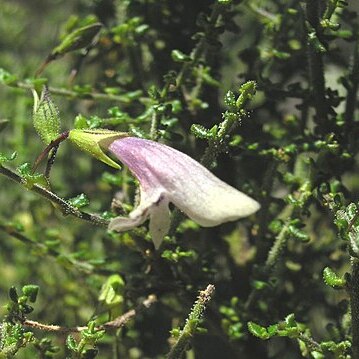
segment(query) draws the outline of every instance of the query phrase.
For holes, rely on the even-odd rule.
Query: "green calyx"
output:
[[[86,129],[74,129],[69,132],[68,138],[74,143],[82,150],[89,153],[96,158],[101,161],[114,168],[119,169],[121,168],[119,164],[114,161],[109,157],[104,152],[113,141],[121,138],[128,137],[128,134],[123,132],[118,132],[105,129],[98,129],[94,130]]]

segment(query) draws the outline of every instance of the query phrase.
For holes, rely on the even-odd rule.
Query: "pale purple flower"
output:
[[[149,228],[155,247],[159,247],[170,226],[170,218],[169,203],[172,203],[198,224],[205,227],[210,227],[251,215],[261,207],[255,200],[220,180],[198,162],[183,153],[165,145],[148,140],[132,137],[124,137],[113,141],[107,148],[125,164],[139,181],[140,189],[140,204],[126,217],[119,217],[112,219],[109,226],[109,230],[122,231],[128,230],[140,225],[149,219]]]

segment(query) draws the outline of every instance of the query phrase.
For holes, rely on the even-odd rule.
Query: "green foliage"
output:
[[[18,166],[17,168],[17,172],[19,173],[22,178],[24,184],[27,188],[31,188],[34,184],[38,184],[46,186],[47,182],[43,174],[37,173],[33,173],[32,167],[31,167],[30,163],[25,163],[23,164]]]
[[[12,161],[16,158],[17,154],[16,152],[13,152],[10,156],[0,153],[0,165],[2,165],[8,162]]]
[[[331,268],[327,267],[323,270],[323,277],[325,284],[336,289],[342,289],[344,288],[346,284],[346,280],[345,279],[338,276]]]
[[[73,198],[68,199],[68,202],[73,206],[77,208],[81,208],[89,205],[90,202],[88,198],[85,194],[81,194]]]
[[[9,294],[10,302],[5,306],[7,313],[1,324],[0,335],[0,357],[8,358],[16,354],[19,350],[35,340],[32,332],[24,330],[22,324],[25,320],[26,316],[32,312],[34,308],[27,303],[35,303],[37,298],[39,287],[35,285],[23,285],[21,295],[19,295],[15,287],[10,287]]]
[[[122,277],[117,274],[113,274],[115,275],[111,275],[103,285],[98,299],[110,308],[115,306],[117,307],[125,301],[123,295],[124,293],[125,283]]]
[[[98,349],[95,347],[97,342],[104,336],[105,330],[97,330],[95,320],[88,323],[87,328],[81,331],[81,335],[80,340],[76,341],[73,336],[69,335],[66,340],[66,345],[70,351],[70,358],[79,359],[91,359],[96,357],[98,353]]]
[[[338,343],[331,341],[322,342],[321,344],[316,343],[311,337],[309,329],[303,324],[296,321],[294,314],[290,314],[282,321],[276,324],[264,327],[252,322],[248,322],[248,329],[251,334],[263,340],[266,340],[274,336],[287,337],[291,339],[297,339],[300,350],[303,356],[309,356],[315,358],[325,358],[332,353],[334,354],[334,358],[343,359],[348,358],[349,350],[351,346],[350,342],[346,340]]]

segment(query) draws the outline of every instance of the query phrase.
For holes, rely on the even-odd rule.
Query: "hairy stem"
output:
[[[0,165],[0,173],[6,177],[22,185],[31,191],[36,193],[45,198],[60,208],[64,215],[71,215],[85,221],[91,222],[92,224],[105,227],[108,225],[109,221],[102,218],[97,215],[92,214],[84,212],[73,206],[67,201],[54,193],[43,187],[39,185],[35,184],[30,187],[25,186],[26,181],[19,175],[15,172],[7,168]]]
[[[66,265],[70,264],[76,269],[82,272],[87,273],[91,273],[95,272],[97,273],[106,272],[101,270],[97,271],[91,263],[86,262],[77,260],[68,256],[67,255],[45,245],[45,244],[38,242],[27,236],[15,228],[15,226],[11,224],[1,223],[0,221],[0,230],[10,236],[35,249],[35,254],[42,256],[48,255],[56,259],[62,258],[66,258]]]
[[[191,339],[195,333],[199,323],[199,321],[202,317],[204,311],[214,292],[215,288],[211,283],[204,291],[201,291],[195,304],[194,305],[183,329],[180,333],[175,344],[173,346],[166,359],[177,359],[181,358],[187,347]]]
[[[221,14],[224,7],[222,4],[216,3],[213,7],[210,17],[209,16],[208,26],[205,32],[205,34],[191,53],[191,57],[192,61],[188,62],[185,62],[177,78],[177,85],[178,87],[182,86],[186,78],[188,71],[195,65],[196,65],[206,51],[206,44],[207,40],[210,35],[211,30],[216,24]]]
[[[348,78],[350,82],[347,92],[346,104],[344,116],[345,122],[346,137],[349,138],[354,120],[354,113],[356,108],[357,102],[357,96],[359,84],[359,29],[357,28],[355,32],[356,40],[353,58],[352,64]]]
[[[158,131],[157,131],[159,120],[159,116],[157,111],[155,110],[153,110],[151,118],[150,136],[151,140],[156,141],[158,138]]]
[[[122,95],[117,95],[95,92],[91,92],[84,94],[74,91],[63,88],[49,87],[49,91],[51,94],[65,97],[85,99],[89,99],[103,101],[114,101],[120,104],[126,105],[130,103],[131,101],[126,94]],[[9,84],[8,86],[22,89],[26,89],[30,90],[36,88],[30,83],[19,81],[14,83]]]
[[[267,247],[265,244],[265,234],[267,230],[268,226],[268,222],[270,217],[269,209],[271,198],[270,194],[272,189],[275,177],[275,174],[278,164],[276,161],[272,161],[268,166],[264,175],[263,184],[261,190],[261,210],[259,213],[259,219],[258,221],[259,225],[258,234],[257,236],[258,240],[257,257],[259,261],[263,261],[265,259]]]
[[[304,342],[307,346],[308,347],[309,347],[311,351],[316,351],[320,353],[324,352],[323,351],[319,343],[314,340],[314,339],[310,337],[305,334],[301,333],[299,336],[299,339]]]
[[[359,261],[355,258],[351,258],[351,277],[349,290],[350,298],[351,313],[352,333],[352,359],[359,359]]]
[[[327,117],[328,113],[327,102],[325,94],[325,84],[323,60],[322,52],[312,43],[308,40],[309,44],[308,49],[308,60],[310,80],[310,86],[311,94],[314,100],[314,106],[316,113],[316,122],[322,133],[326,130],[325,126],[327,122]],[[320,7],[320,2],[317,0],[307,0],[306,4],[305,13],[307,22],[309,23],[318,39],[320,41],[319,25]],[[307,28],[308,33],[308,37],[311,30]]]
[[[151,305],[157,301],[157,297],[154,295],[149,295],[143,302],[134,309],[131,310],[118,317],[112,321],[105,323],[96,327],[96,330],[109,330],[118,329],[122,327],[130,320],[135,317],[138,313],[144,311],[142,310],[148,309]],[[51,325],[45,324],[35,321],[29,320],[25,320],[22,324],[25,326],[30,327],[49,332],[66,333],[70,333],[81,332],[85,330],[89,328],[86,326],[67,327],[56,325]]]

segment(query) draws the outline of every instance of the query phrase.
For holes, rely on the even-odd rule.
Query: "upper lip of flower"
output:
[[[109,226],[109,230],[125,231],[141,224],[150,218],[149,230],[156,248],[158,248],[169,229],[170,223],[170,214],[168,206],[171,202],[196,222],[201,225],[207,227],[215,226],[228,221],[233,221],[252,214],[260,208],[259,203],[221,180],[196,161],[185,154],[170,147],[153,141],[132,137],[123,137],[115,140],[108,145],[108,149],[125,164],[139,181],[140,187],[140,204],[130,213],[128,218],[120,217],[112,219]]]

